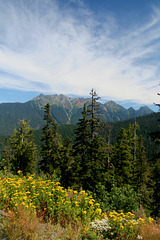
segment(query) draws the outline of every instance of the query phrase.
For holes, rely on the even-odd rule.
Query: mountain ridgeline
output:
[[[19,119],[24,120],[29,120],[31,127],[35,130],[41,129],[44,124],[43,115],[44,117],[44,107],[48,102],[51,107],[51,113],[54,119],[59,125],[72,124],[76,124],[81,117],[81,113],[85,102],[88,106],[92,100],[89,98],[70,98],[64,95],[45,95],[41,94],[30,101],[23,103],[4,103],[0,104],[0,135],[9,135],[13,133],[13,128],[17,127],[17,123]],[[136,117],[141,116],[153,113],[153,111],[146,106],[142,107],[138,110],[134,110],[133,108],[126,109],[112,101],[109,101],[103,104],[99,102],[99,105],[101,116],[99,116],[107,122],[113,122],[125,120]]]

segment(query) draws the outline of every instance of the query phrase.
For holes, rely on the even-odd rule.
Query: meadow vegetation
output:
[[[150,217],[145,216],[143,211],[134,213],[129,212],[125,213],[122,211],[115,211],[103,212],[99,203],[98,203],[84,190],[78,191],[80,192],[70,189],[65,189],[57,182],[33,175],[23,176],[21,171],[18,171],[18,175],[7,175],[1,174],[0,183],[0,207],[5,213],[1,219],[1,238],[6,237],[9,239],[30,239],[28,240],[41,239],[98,239],[159,239],[160,235],[160,228],[157,222]]]
[[[40,149],[37,152],[37,147],[33,140],[33,130],[25,120],[20,120],[18,126],[14,131],[10,139],[6,139],[6,143],[2,153],[2,158],[0,162],[0,210],[1,216],[0,220],[1,234],[1,238],[12,239],[36,240],[41,239],[95,240],[108,239],[148,239],[153,240],[160,239],[159,221],[160,213],[160,164],[159,151],[154,155],[152,160],[147,157],[143,143],[143,138],[137,134],[140,126],[135,122],[126,129],[122,128],[113,146],[110,142],[110,135],[111,127],[99,117],[99,104],[96,102],[99,98],[93,88],[91,91],[91,105],[87,106],[84,104],[82,117],[77,124],[74,143],[67,138],[62,142],[61,137],[58,132],[58,126],[52,117],[49,104],[45,105],[44,116],[45,123],[42,132]],[[154,141],[159,145],[159,131],[154,134]],[[108,135],[103,139],[101,133]]]

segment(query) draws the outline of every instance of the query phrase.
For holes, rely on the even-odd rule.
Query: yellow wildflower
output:
[[[82,211],[83,215],[84,214],[88,213],[86,211]]]

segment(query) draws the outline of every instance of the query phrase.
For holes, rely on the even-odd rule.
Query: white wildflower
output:
[[[104,218],[106,219],[102,219],[101,221],[95,220],[95,221],[90,223],[90,228],[92,228],[98,231],[102,231],[100,232],[104,231],[108,231],[107,230],[112,228],[110,226],[109,228],[108,219],[109,218]]]
[[[138,234],[137,239],[143,239],[143,237],[139,235]]]

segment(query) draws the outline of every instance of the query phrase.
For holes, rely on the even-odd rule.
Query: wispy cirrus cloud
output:
[[[119,25],[118,20],[109,13],[102,24],[95,16],[90,9],[86,7],[83,1],[67,1],[60,5],[58,1],[54,0],[49,0],[45,1],[39,0],[34,1],[28,0],[15,1],[7,0],[0,2],[0,76],[0,88],[11,88],[26,91],[33,91],[49,93],[56,93],[71,94],[83,96],[87,96],[89,91],[92,87],[96,89],[102,97],[114,100],[125,101],[133,101],[139,103],[151,104],[157,101],[156,95],[159,82],[160,72],[160,9],[154,5],[151,11],[150,15],[143,25],[135,22],[135,25],[126,29]]]

